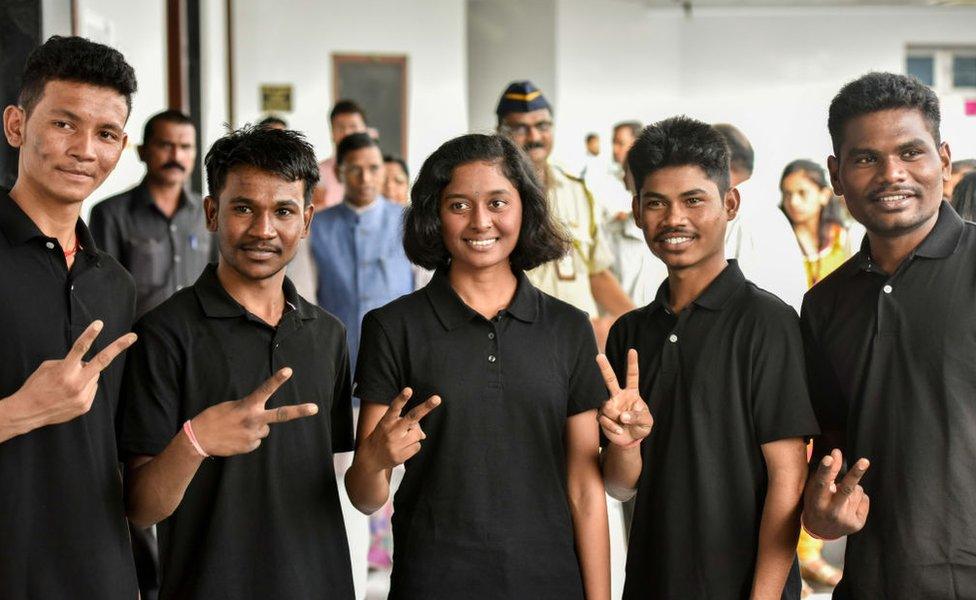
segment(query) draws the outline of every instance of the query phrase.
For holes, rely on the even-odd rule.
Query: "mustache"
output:
[[[177,168],[185,173],[186,169],[182,164],[174,161],[165,163],[166,164],[162,165],[162,169]]]
[[[875,199],[882,195],[901,194],[921,196],[923,191],[920,188],[912,186],[881,186],[871,191],[869,197]]]
[[[281,249],[275,246],[266,245],[260,244],[243,244],[238,246],[239,249],[245,251],[252,251],[271,252],[281,254]]]
[[[692,232],[686,229],[678,227],[679,228],[671,227],[664,230],[657,234],[654,238],[655,241],[661,241],[667,236],[674,234],[679,234],[685,237],[693,237],[696,235]]]
[[[528,152],[534,149],[544,149],[545,145],[541,142],[528,142],[523,145],[523,151]]]

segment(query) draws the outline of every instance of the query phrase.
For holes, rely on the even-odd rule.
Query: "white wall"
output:
[[[166,70],[165,15],[163,2],[140,2],[139,10],[134,10],[130,0],[79,0],[79,35],[110,45],[120,51],[135,71],[139,89],[132,99],[132,109],[126,128],[130,142],[123,152],[116,169],[83,205],[82,216],[86,219],[92,205],[102,199],[134,186],[143,178],[145,170],[136,153],[136,147],[141,141],[143,126],[150,116],[166,108]]]
[[[332,52],[408,54],[408,154],[412,174],[416,173],[424,159],[445,140],[468,131],[465,0],[361,0],[351,3],[307,1],[279,2],[272,10],[262,0],[235,0],[233,18],[235,45],[234,51],[236,126],[260,118],[259,89],[261,84],[293,84],[293,113],[284,115],[291,127],[306,132],[321,159],[331,156],[332,150],[328,127],[328,113],[332,104]]]
[[[582,159],[584,135],[590,130],[608,132],[614,121],[635,117],[647,122],[682,113],[711,122],[730,122],[741,128],[751,140],[757,152],[755,187],[770,191],[765,202],[778,202],[778,178],[783,166],[793,158],[810,158],[823,162],[831,149],[825,121],[830,100],[844,83],[871,70],[902,72],[907,44],[976,45],[976,8],[812,8],[696,9],[690,18],[676,10],[650,9],[617,0],[595,3],[584,0],[560,0],[557,61],[559,94],[556,103],[558,118],[557,152],[571,162]],[[955,157],[976,156],[976,117],[963,117],[961,98],[943,98],[943,137],[950,142]]]
[[[200,4],[201,52],[201,147],[198,151],[202,157],[213,143],[227,131],[226,125],[229,121],[228,107],[229,93],[227,75],[227,32],[226,3],[205,0]]]

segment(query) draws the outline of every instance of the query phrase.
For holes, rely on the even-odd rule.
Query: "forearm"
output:
[[[386,504],[390,493],[390,481],[391,471],[375,465],[357,449],[352,464],[345,474],[345,486],[351,502],[355,508],[364,514],[370,515]]]
[[[203,457],[197,451],[182,429],[160,454],[143,464],[128,468],[126,472],[125,499],[127,517],[137,526],[148,527],[170,516],[179,505],[189,485],[203,461]]]
[[[751,598],[755,600],[762,599],[779,599],[794,560],[799,532],[803,481],[802,477],[791,477],[786,481],[776,481],[771,479],[765,500],[759,534],[759,544]]]
[[[609,444],[603,451],[601,457],[602,474],[607,493],[614,498],[621,501],[626,501],[634,496],[639,478],[643,467],[640,445],[630,448],[624,448],[615,444]]]
[[[609,529],[605,495],[596,465],[594,465],[592,473],[583,477],[586,481],[570,482],[569,501],[574,529],[574,538],[586,600],[608,600],[610,596],[610,558]]]
[[[635,308],[633,303],[623,290],[619,283],[609,270],[606,269],[597,273],[590,275],[590,281],[592,294],[596,302],[607,312],[614,316],[619,316]]]
[[[37,427],[30,418],[23,414],[18,408],[15,395],[12,395],[8,397],[0,399],[0,443],[3,443],[13,438],[31,431]]]

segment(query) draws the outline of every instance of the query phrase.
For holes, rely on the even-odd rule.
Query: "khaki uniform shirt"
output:
[[[613,264],[613,256],[600,229],[596,204],[592,196],[581,179],[568,174],[560,167],[549,165],[547,196],[554,218],[564,229],[572,241],[573,247],[569,253],[561,259],[547,263],[527,272],[529,279],[539,290],[566,302],[588,313],[592,319],[599,314],[591,289],[589,276],[608,269]]]

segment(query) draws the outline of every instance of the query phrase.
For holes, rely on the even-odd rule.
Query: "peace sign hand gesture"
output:
[[[311,403],[278,407],[273,409],[266,409],[267,402],[283,383],[291,377],[293,371],[285,366],[242,399],[223,402],[207,408],[191,420],[192,429],[200,445],[207,454],[215,456],[230,456],[252,452],[260,446],[262,440],[270,434],[270,426],[318,414],[318,405]]]
[[[804,494],[803,522],[807,531],[822,539],[834,539],[857,532],[865,525],[871,502],[859,482],[871,463],[865,458],[859,459],[837,484],[836,479],[843,463],[841,450],[833,449],[830,455],[824,457],[820,463],[815,474],[807,484]]]
[[[596,359],[611,396],[601,407],[598,418],[602,431],[611,443],[626,448],[637,447],[649,434],[653,425],[653,418],[646,404],[640,395],[638,387],[639,383],[638,354],[636,350],[630,348],[627,357],[626,388],[621,389],[612,367],[604,354],[598,355]]]
[[[420,451],[422,441],[427,438],[420,425],[420,420],[440,404],[442,399],[434,394],[423,403],[413,408],[408,414],[401,416],[401,412],[412,395],[412,391],[409,387],[404,389],[393,401],[370,435],[364,440],[362,449],[369,455],[371,463],[380,469],[387,470],[402,464]]]
[[[82,359],[90,349],[103,327],[102,321],[96,320],[90,324],[74,343],[64,359],[43,361],[11,399],[22,406],[25,421],[33,424],[30,430],[44,426],[66,422],[84,414],[90,410],[96,394],[99,376],[117,356],[135,342],[137,336],[131,332],[119,337],[86,363]]]

